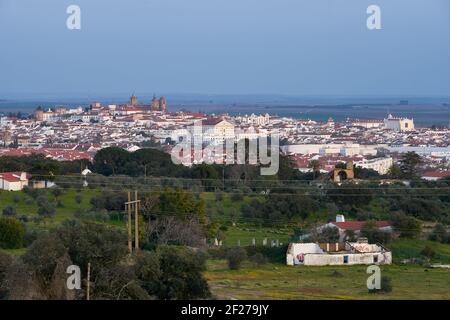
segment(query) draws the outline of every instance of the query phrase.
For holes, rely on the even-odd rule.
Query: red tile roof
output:
[[[21,176],[22,172],[3,172],[5,173],[0,173],[0,178],[9,182],[17,182],[21,181]],[[31,178],[31,174],[26,173],[26,178],[27,180]]]
[[[330,222],[335,225],[339,228],[345,230],[352,230],[356,231],[357,230],[361,230],[363,227],[367,222],[368,221],[348,221],[344,222]],[[391,222],[387,221],[375,221],[375,225],[379,228],[383,228],[392,226]]]
[[[422,177],[431,177],[442,178],[449,177],[450,175],[450,171],[431,171],[427,172],[426,171],[423,175],[422,173]]]

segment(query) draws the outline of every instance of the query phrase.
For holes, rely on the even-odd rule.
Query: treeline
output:
[[[227,180],[242,181],[249,181],[265,177],[260,175],[260,167],[256,165],[213,165],[202,164],[189,167],[174,164],[170,155],[160,150],[152,148],[145,148],[132,152],[116,147],[110,147],[99,150],[96,154],[91,164],[88,160],[64,161],[58,161],[46,158],[41,155],[34,155],[19,157],[0,157],[0,172],[11,171],[25,171],[37,176],[44,177],[62,175],[73,175],[80,174],[82,170],[87,168],[98,175],[109,176],[150,177],[167,177],[196,179],[203,180],[203,184],[211,187],[219,185],[219,181]],[[288,158],[280,155],[280,168],[275,178],[284,180],[311,177],[312,175],[301,175],[298,171],[293,169]]]
[[[37,156],[14,158],[0,157],[0,171],[28,171],[37,177],[53,175],[55,183],[62,188],[91,188],[122,195],[121,197],[104,197],[94,206],[108,210],[123,204],[123,190],[138,190],[142,193],[158,193],[170,198],[166,205],[168,209],[182,193],[175,196],[166,190],[187,189],[195,196],[205,191],[224,192],[230,194],[235,202],[241,202],[242,196],[249,195],[255,198],[250,201],[246,201],[240,209],[239,215],[244,219],[260,224],[270,225],[308,219],[322,211],[327,211],[329,219],[333,219],[336,213],[343,213],[351,218],[360,220],[381,219],[392,219],[392,213],[398,212],[415,219],[448,223],[450,208],[450,179],[433,182],[423,181],[417,178],[417,167],[421,160],[414,154],[405,154],[399,168],[402,177],[411,176],[410,186],[400,182],[385,184],[371,180],[357,184],[350,183],[336,184],[316,176],[315,172],[308,174],[302,174],[292,168],[289,158],[281,156],[279,172],[274,176],[260,176],[260,167],[248,165],[210,165],[204,164],[186,167],[172,163],[170,155],[156,149],[143,149],[133,152],[114,147],[102,149],[96,155],[92,164],[81,161],[60,162]],[[79,171],[86,166],[95,173],[82,178]],[[42,214],[53,212],[43,203]],[[372,175],[364,170],[357,173],[361,175]],[[179,211],[178,207],[172,207],[171,211]],[[161,207],[160,211],[170,211]]]
[[[126,233],[101,224],[66,221],[61,227],[39,236],[22,256],[14,257],[0,252],[0,299],[23,300],[67,300],[86,299],[87,292],[84,282],[88,264],[91,264],[91,300],[162,299],[188,299],[209,298],[210,292],[207,283],[202,274],[205,269],[205,255],[186,247],[168,246],[159,246],[152,250],[144,250],[132,255],[128,254]],[[69,265],[80,266],[83,286],[78,290],[69,290],[66,285],[67,275],[66,270]]]
[[[70,174],[80,174],[82,170],[90,165],[90,161],[86,160],[64,161],[59,161],[47,158],[39,154],[28,155],[30,156],[16,157],[4,156],[0,157],[0,172],[27,172],[40,177],[41,178],[51,180],[52,176]]]

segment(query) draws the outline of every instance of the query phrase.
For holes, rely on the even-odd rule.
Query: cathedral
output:
[[[163,96],[158,99],[154,94],[152,101],[151,99],[151,101],[150,105],[140,105],[136,96],[133,94],[130,98],[129,105],[135,107],[149,107],[151,111],[157,111],[166,112],[167,110],[167,105],[166,98]]]

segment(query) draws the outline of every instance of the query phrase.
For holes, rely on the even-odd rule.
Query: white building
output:
[[[13,191],[18,191],[22,190],[25,186],[28,186],[29,180],[31,177],[31,175],[26,173],[27,172],[3,172],[5,173],[0,173],[0,190]]]
[[[368,129],[376,128],[380,128],[384,126],[384,121],[382,120],[370,120],[360,119],[356,119],[351,121],[351,125],[361,127]]]
[[[358,167],[367,169],[371,169],[378,172],[378,173],[382,175],[387,174],[390,168],[392,167],[393,163],[393,159],[390,157],[384,157],[382,158],[378,158],[366,160],[355,162],[355,165]]]
[[[327,144],[301,144],[289,145],[281,146],[281,149],[284,154],[318,154],[323,155],[338,154],[343,156],[366,155],[376,155],[380,148],[386,147],[386,145],[379,144],[375,145],[363,145],[351,143],[329,143]]]
[[[379,265],[392,263],[392,255],[390,251],[381,245],[373,244],[369,244],[364,240],[356,242],[352,242],[327,244],[307,243],[293,243],[289,244],[286,256],[286,263],[291,266],[298,265],[316,266],[337,265],[342,265],[375,264]]]
[[[442,170],[440,171],[430,171],[426,172],[421,175],[421,178],[428,181],[438,181],[438,180],[450,177],[450,171],[446,171]]]
[[[384,124],[385,128],[391,130],[399,132],[414,131],[415,128],[413,119],[403,118],[399,118],[393,117],[390,113],[386,119],[384,119]]]
[[[357,236],[359,236],[362,229],[369,222],[365,221],[345,221],[345,216],[339,213],[336,217],[336,221],[332,221],[318,227],[317,230],[318,232],[322,232],[323,229],[328,228],[337,228],[339,235],[339,239],[342,243],[346,238],[346,231],[352,231]],[[373,221],[375,226],[378,230],[383,232],[392,233],[394,230],[392,223],[389,221],[382,220],[384,221]]]

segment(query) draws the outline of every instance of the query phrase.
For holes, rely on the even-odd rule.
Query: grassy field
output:
[[[399,263],[405,259],[417,258],[421,257],[420,252],[427,246],[433,249],[436,253],[435,257],[433,257],[433,262],[445,264],[450,264],[450,245],[436,242],[432,241],[423,240],[407,239],[397,239],[387,246],[392,250],[393,254],[394,262]],[[450,268],[448,272],[450,273]]]
[[[62,221],[73,218],[76,212],[78,211],[87,209],[91,207],[90,202],[91,198],[100,192],[95,190],[81,190],[79,193],[81,197],[81,202],[79,205],[75,200],[77,193],[75,190],[66,190],[58,199],[62,206],[56,206],[56,212],[55,216],[45,220],[37,225],[32,222],[34,221],[28,222],[34,227],[41,227],[48,228],[60,224]],[[7,206],[11,206],[15,208],[17,217],[22,216],[22,215],[32,219],[39,216],[37,215],[38,205],[35,199],[23,192],[14,192],[0,191],[0,212]],[[54,195],[48,190],[43,192],[48,197],[49,202],[56,203]]]
[[[446,269],[428,269],[418,266],[402,266],[396,265],[382,266],[382,275],[390,277],[392,282],[393,292],[384,294],[369,294],[366,285],[367,277],[366,266],[342,266],[308,267],[303,266],[291,267],[280,264],[271,264],[255,267],[247,262],[241,270],[233,271],[228,268],[225,260],[208,260],[208,271],[204,273],[208,281],[213,295],[220,299],[409,299],[450,299],[450,271]]]
[[[450,246],[430,241],[421,240],[397,239],[387,246],[393,251],[394,265],[382,267],[382,274],[391,277],[393,292],[385,294],[368,294],[366,286],[366,266],[289,267],[281,263],[272,263],[256,267],[246,262],[241,270],[235,271],[229,270],[225,260],[208,260],[208,269],[205,273],[214,296],[223,299],[450,299],[450,270],[426,268],[416,265],[400,265],[402,259],[423,258],[420,253],[427,245],[437,253],[431,262],[450,264]],[[243,204],[252,200],[245,196],[240,200],[232,200],[226,193],[219,199],[212,193],[204,193],[200,196],[207,202],[211,218],[226,225],[224,245],[235,246],[239,241],[242,246],[250,245],[254,238],[259,246],[265,238],[269,243],[274,239],[284,244],[288,243],[292,235],[293,226],[285,226],[270,228],[255,226],[235,215]],[[79,205],[75,200],[78,191],[68,189],[58,198],[61,205],[56,207],[56,216],[35,223],[33,218],[38,217],[36,200],[23,192],[0,192],[0,212],[7,205],[14,206],[18,216],[24,215],[31,219],[26,225],[32,228],[48,229],[57,225],[65,220],[75,218],[78,211],[86,211],[91,208],[90,199],[101,191],[85,189],[79,192],[82,200]],[[3,250],[13,255],[22,255],[25,249]],[[108,224],[124,227],[124,221],[109,219]],[[54,196],[50,191],[44,191],[50,202],[56,203]]]
[[[273,228],[255,227],[242,225],[242,226],[229,227],[226,232],[226,237],[223,242],[224,245],[231,246],[236,246],[239,240],[242,246],[252,245],[252,239],[254,239],[258,245],[262,245],[263,240],[267,238],[267,243],[270,244],[272,240],[278,240],[280,244],[284,244],[288,242],[291,237],[293,229],[291,228]]]

